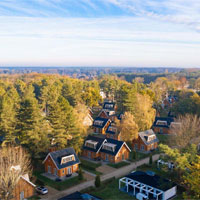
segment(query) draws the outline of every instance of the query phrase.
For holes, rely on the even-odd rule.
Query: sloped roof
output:
[[[48,156],[50,156],[54,162],[57,168],[60,169],[65,168],[69,166],[76,165],[74,164],[79,164],[80,162],[78,157],[75,152],[73,148],[68,148],[64,149],[52,152],[49,153],[43,162],[45,162]],[[66,156],[71,156],[69,155],[74,155],[75,160],[70,161],[66,163],[61,164],[61,159]]]
[[[106,138],[96,137],[98,136],[93,136],[89,135],[86,139],[85,141],[88,140],[92,140],[98,142],[97,147],[96,145],[96,149],[90,148],[84,145],[83,144],[83,149],[90,150],[88,151],[96,152],[98,151],[103,152],[107,154],[114,155],[114,156],[118,154],[119,150],[121,149],[123,145],[126,145],[129,150],[130,151],[131,151],[125,142],[112,139],[108,138],[104,139]],[[114,152],[107,150],[102,148],[104,143],[105,145],[106,143],[110,143],[116,145],[115,150]]]
[[[149,145],[159,141],[156,136],[152,129],[151,129],[141,132],[138,133],[139,136],[146,145]],[[155,139],[150,141],[148,141],[148,137],[150,136],[155,136]]]
[[[99,117],[95,118],[95,120],[93,122],[93,127],[101,128],[105,128],[104,127],[107,123],[109,120],[109,119]],[[100,125],[95,124],[95,121],[102,121],[102,124]]]
[[[164,127],[169,128],[172,121],[173,122],[174,122],[174,118],[170,117],[156,117],[154,123],[153,122],[153,127]],[[161,125],[157,124],[156,125],[157,121],[166,121],[167,123],[167,125]]]
[[[115,103],[113,102],[104,102],[103,109],[110,110],[114,110],[115,106]],[[113,106],[111,107],[106,107],[108,106]]]
[[[85,146],[85,144],[84,142],[83,149],[88,150],[94,152],[98,152],[100,149],[103,143],[103,141],[104,143],[106,139],[104,138],[97,137],[90,135],[86,138],[86,140],[84,141],[91,140],[97,142],[98,142],[95,149]]]
[[[115,126],[112,125],[114,124],[110,124],[107,129],[106,132],[106,133],[110,134],[114,134],[112,135],[117,134],[117,130],[116,132],[114,131],[109,130],[111,126],[112,127],[116,128],[117,129]]]
[[[163,191],[167,191],[168,190],[175,186],[176,186],[176,184],[168,180],[157,175],[153,175],[153,176],[146,173],[147,172],[140,171],[136,171],[124,177],[127,177],[131,179],[147,185],[161,190]]]

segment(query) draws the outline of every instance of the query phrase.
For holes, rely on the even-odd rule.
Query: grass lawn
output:
[[[131,164],[123,161],[122,162],[116,163],[109,163],[108,166],[110,166],[114,168],[120,168],[128,165]]]
[[[41,172],[36,172],[32,173],[37,177],[37,181],[41,183],[41,182],[45,185],[52,187],[58,190],[63,190],[69,188],[78,184],[84,182],[84,180],[80,181],[78,177],[78,176],[64,181],[58,182],[52,180],[46,177],[41,175]]]
[[[87,189],[81,192],[86,192],[90,194],[98,197],[103,199],[114,200],[132,200],[136,199],[134,197],[127,194],[123,192],[122,192],[118,189],[119,185],[119,179],[113,179],[103,182],[99,188],[96,188],[92,187]]]
[[[80,163],[81,168],[92,173],[97,175],[101,175],[103,173],[96,171],[96,167],[97,168],[102,165],[100,163],[96,163],[92,162],[82,159],[80,159],[81,161],[81,165]]]
[[[41,199],[39,196],[35,195],[27,199],[30,200],[36,200]]]

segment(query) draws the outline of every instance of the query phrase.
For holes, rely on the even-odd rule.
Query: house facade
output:
[[[131,151],[125,142],[112,139],[108,138],[103,138],[89,135],[86,139],[84,144],[82,154],[83,156],[93,160],[101,160],[107,162],[116,163],[120,162],[129,158],[129,154]]]
[[[135,171],[119,180],[119,190],[120,190],[129,194],[133,196],[136,196],[138,200],[139,199],[147,199],[166,200],[171,199],[176,196],[177,190],[177,185],[172,182],[159,176],[152,172]],[[138,198],[139,197],[143,197],[142,198]]]
[[[88,113],[85,117],[83,121],[83,125],[86,126],[92,126],[94,120],[93,119],[90,113]]]
[[[111,122],[111,120],[109,119],[97,117],[94,121],[93,124],[93,128],[95,133],[98,133],[106,135],[105,134],[107,129]]]
[[[174,122],[174,118],[170,117],[156,117],[152,127],[153,131],[157,134],[168,134],[172,133],[170,131],[171,123]]]
[[[120,141],[121,139],[121,134],[122,133],[118,132],[117,127],[113,124],[115,123],[111,123],[108,127],[106,131],[106,138],[108,138],[118,140]]]
[[[98,117],[102,118],[109,119],[112,121],[114,121],[117,117],[115,113],[115,111],[111,110],[113,111],[108,111],[103,109],[99,114]]]
[[[24,175],[20,177],[14,190],[14,198],[11,200],[23,200],[33,196],[35,192],[35,187],[36,187],[29,179],[29,177],[27,173],[26,175]]]
[[[73,148],[67,148],[62,150],[51,152],[48,154],[43,162],[43,163],[45,167],[45,172],[56,176],[60,178],[64,177],[65,176],[69,176],[74,173],[78,171],[78,167],[80,162]]]
[[[132,148],[137,151],[146,152],[148,153],[149,152],[153,150],[157,149],[158,145],[158,140],[155,134],[152,129],[148,130],[147,130],[143,132],[139,132],[138,134],[138,138],[133,140],[132,143]]]

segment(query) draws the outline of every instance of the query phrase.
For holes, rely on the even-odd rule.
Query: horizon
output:
[[[158,2],[157,0],[146,0],[142,1],[134,0],[79,0],[75,1],[69,0],[31,0],[28,2],[24,0],[14,1],[16,0],[2,0],[0,3],[0,22],[1,26],[0,35],[0,67],[77,67],[103,67],[158,68],[198,68],[200,61],[199,55],[200,51],[200,24],[198,20],[200,16],[198,9],[200,9],[200,2],[197,0],[162,0]]]

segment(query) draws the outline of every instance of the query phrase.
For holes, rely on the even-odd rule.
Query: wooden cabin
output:
[[[153,150],[157,149],[158,145],[158,140],[155,134],[152,129],[148,130],[147,130],[143,132],[139,132],[138,134],[138,138],[133,140],[132,143],[132,149],[136,149],[134,150],[144,152],[149,152]]]
[[[74,173],[78,171],[78,167],[80,162],[73,148],[68,148],[60,150],[52,152],[51,152],[48,154],[43,162],[43,163],[45,167],[45,172],[56,176],[61,178],[65,176],[69,176]]]

